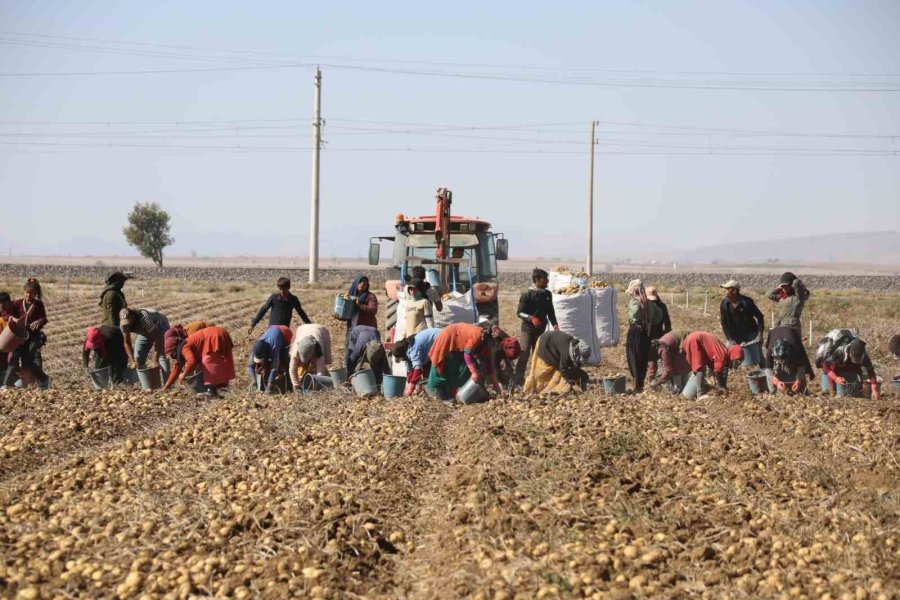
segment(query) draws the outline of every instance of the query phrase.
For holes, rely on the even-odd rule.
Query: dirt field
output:
[[[595,385],[585,393],[555,399],[506,399],[461,408],[426,399],[360,400],[335,391],[312,396],[269,397],[246,392],[247,322],[270,290],[224,283],[158,281],[145,283],[143,295],[126,287],[131,306],[162,309],[173,324],[203,317],[231,329],[239,378],[224,398],[208,401],[183,392],[153,395],[132,391],[92,392],[80,373],[80,346],[85,329],[99,319],[95,286],[72,285],[66,300],[63,283],[47,284],[49,346],[43,351],[54,388],[47,392],[0,390],[0,596],[30,598],[231,596],[236,597],[438,598],[663,597],[746,598],[897,598],[900,581],[900,393],[888,387],[881,401],[807,397],[751,397],[741,374],[731,377],[730,391],[695,402],[666,394],[608,397]],[[806,314],[816,321],[817,336],[833,326],[860,324],[884,380],[900,369],[886,357],[886,341],[900,322],[900,297],[815,289]],[[333,290],[298,291],[313,321],[328,323],[338,344],[343,340],[341,324],[329,319]],[[717,317],[679,303],[670,307],[675,326],[719,332]],[[626,371],[622,347],[608,350],[592,375]],[[502,322],[514,331],[515,294],[501,298]],[[19,280],[0,283],[0,289],[18,290]]]

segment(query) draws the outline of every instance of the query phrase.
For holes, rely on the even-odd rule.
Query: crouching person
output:
[[[176,381],[183,383],[186,377],[198,371],[202,373],[203,384],[207,389],[207,394],[214,397],[218,395],[218,390],[226,386],[236,377],[233,356],[233,343],[229,333],[225,328],[215,326],[206,327],[190,335],[180,326],[167,331],[166,352],[174,365],[162,391],[169,390]]]
[[[733,345],[728,348],[712,334],[705,332],[694,332],[687,335],[684,339],[682,345],[686,359],[692,372],[692,377],[702,382],[702,374],[708,369],[713,370],[716,386],[726,390],[729,367],[735,368],[740,365],[744,357],[743,347],[739,345]],[[692,390],[686,385],[683,394],[689,398],[701,390]]]
[[[530,368],[523,390],[526,395],[547,394],[562,394],[573,390],[576,385],[583,391],[587,388],[588,376],[581,365],[591,356],[591,349],[588,344],[562,331],[549,331],[540,335],[530,361]]]
[[[396,361],[405,361],[407,369],[407,380],[404,395],[413,395],[422,387],[430,375],[431,365],[429,353],[435,341],[442,330],[438,328],[428,328],[414,335],[395,342],[391,354]]]
[[[328,367],[332,360],[332,354],[330,332],[325,326],[316,324],[305,324],[298,327],[295,332],[294,339],[291,345],[289,371],[291,381],[295,390],[300,390],[303,379],[307,374],[325,376],[329,376]]]
[[[88,376],[92,370],[98,370],[110,367],[110,381],[114,384],[120,384],[124,383],[128,359],[124,344],[124,338],[120,328],[115,326],[105,325],[98,327],[87,328],[85,341],[83,347],[83,370]]]
[[[273,325],[268,328],[252,347],[248,369],[251,381],[258,382],[253,386],[259,391],[263,391],[273,395],[286,390],[279,390],[278,380],[286,387],[289,382],[286,371],[289,363],[289,348],[293,338],[293,334],[288,327],[280,325]]]
[[[807,388],[807,378],[812,379],[814,375],[814,371],[804,348],[798,329],[793,326],[782,325],[774,328],[770,331],[766,346],[766,364],[770,366],[770,389],[774,389],[781,393],[800,394]]]
[[[654,359],[649,363],[648,374],[651,389],[655,389],[661,386],[665,386],[674,393],[680,393],[683,389],[688,378],[691,374],[691,367],[682,348],[682,343],[690,332],[685,330],[669,331],[656,340],[651,341],[651,350],[658,356],[661,367],[658,378],[654,379],[657,368],[657,363]]]
[[[822,338],[816,353],[816,366],[822,369],[828,379],[830,391],[834,392],[836,385],[846,386],[850,383],[862,380],[862,369],[866,370],[872,391],[872,397],[876,399],[880,398],[880,386],[871,360],[867,351],[866,342],[859,338],[855,332],[847,329],[835,329]],[[861,390],[852,395],[861,395]]]
[[[457,390],[471,378],[478,382],[483,380],[479,367],[485,372],[496,393],[501,393],[500,384],[494,369],[492,353],[495,337],[499,337],[502,333],[499,327],[484,326],[462,323],[454,323],[443,329],[437,337],[429,353],[432,365],[427,386],[445,400],[455,396]]]
[[[162,370],[163,377],[167,379],[169,372],[169,364],[164,352],[165,334],[170,328],[169,321],[163,313],[150,309],[140,309],[136,310],[127,308],[122,311],[120,318],[120,325],[124,338],[124,345],[130,364],[138,369],[146,369],[151,352],[154,352],[156,363]],[[133,346],[131,337],[132,333],[137,335]]]

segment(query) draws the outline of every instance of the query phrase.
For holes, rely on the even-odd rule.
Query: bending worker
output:
[[[798,330],[790,326],[783,325],[773,328],[768,335],[766,360],[771,372],[771,383],[780,393],[800,393],[806,388],[807,378],[813,379],[814,371],[811,365]]]
[[[828,378],[831,391],[833,392],[836,384],[843,386],[847,385],[847,378],[862,379],[862,369],[865,368],[872,391],[872,396],[876,399],[880,397],[880,386],[864,341],[854,332],[848,329],[834,329],[822,338],[816,353],[816,366],[820,367]]]
[[[705,332],[694,332],[687,335],[682,342],[682,347],[687,361],[695,377],[706,369],[711,369],[714,373],[716,384],[723,389],[727,387],[728,368],[738,366],[744,357],[743,347],[739,345],[733,345],[727,348],[713,334]]]
[[[559,331],[547,331],[539,337],[531,361],[531,368],[523,390],[525,394],[562,394],[573,390],[576,385],[583,391],[587,388],[588,376],[581,366],[591,355],[590,345],[566,333]]]
[[[324,376],[329,376],[328,367],[332,360],[332,353],[330,333],[325,326],[317,324],[303,324],[296,329],[290,351],[289,373],[294,390],[300,389],[303,378],[308,374],[314,374]]]

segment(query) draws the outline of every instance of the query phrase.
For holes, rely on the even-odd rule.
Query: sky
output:
[[[322,68],[321,257],[364,257],[370,236],[390,234],[395,214],[429,214],[438,186],[454,191],[454,213],[485,218],[509,238],[512,257],[584,255],[591,121],[597,121],[593,214],[597,259],[641,249],[651,251],[832,232],[900,230],[900,118],[900,4],[894,1],[606,2],[307,3],[303,2],[83,2],[0,0],[0,207],[0,251],[15,255],[38,254],[100,255],[133,253],[120,232],[135,202],[156,201],[172,215],[173,255],[308,255],[314,65]]]

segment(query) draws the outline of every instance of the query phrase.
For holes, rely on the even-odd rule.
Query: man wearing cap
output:
[[[695,376],[707,368],[711,368],[714,373],[717,385],[722,388],[726,388],[729,365],[733,368],[740,364],[743,359],[743,347],[739,345],[733,345],[727,348],[711,333],[703,332],[693,332],[684,337],[682,345],[686,360],[690,366],[692,372]]]
[[[266,381],[265,391],[269,394],[277,394],[275,383],[278,373],[283,373],[287,370],[289,358],[289,348],[293,338],[293,333],[288,327],[281,325],[273,325],[268,327],[261,337],[253,344],[248,369],[251,381],[255,381],[258,374]]]
[[[785,272],[781,277],[779,285],[766,295],[769,299],[777,303],[773,327],[786,326],[791,327],[800,332],[801,326],[801,317],[804,306],[810,295],[809,291],[800,279],[790,272]]]
[[[880,398],[880,387],[876,373],[866,348],[866,344],[854,331],[847,329],[834,329],[821,339],[816,354],[816,364],[828,378],[830,391],[834,391],[836,385],[846,385],[848,376],[854,379],[862,379],[862,369],[865,368],[872,391],[872,397],[876,399]]]
[[[764,366],[761,345],[765,330],[764,317],[752,299],[740,293],[740,285],[737,281],[732,279],[721,285],[725,292],[725,296],[720,305],[720,320],[722,329],[729,347],[736,344],[743,346],[747,364],[758,366]]]

